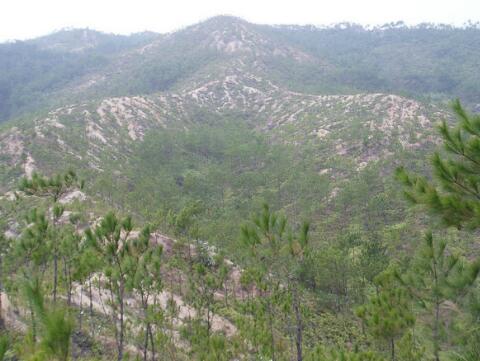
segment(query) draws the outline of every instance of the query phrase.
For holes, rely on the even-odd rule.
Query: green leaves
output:
[[[190,202],[185,206],[177,213],[170,210],[167,215],[168,223],[173,229],[174,234],[178,236],[196,238],[198,234],[197,216],[202,212],[203,207],[201,202],[199,200]]]
[[[9,344],[10,344],[8,336],[6,334],[1,336],[0,337],[0,361],[4,361],[8,350],[9,348]]]
[[[57,174],[50,177],[45,177],[37,173],[33,173],[31,178],[23,177],[18,188],[28,195],[33,195],[43,197],[51,197],[54,203],[58,201],[62,196],[75,188],[83,189],[85,183],[84,180],[79,180],[76,174],[72,169],[62,174]]]
[[[425,311],[430,320],[429,325],[431,329],[434,358],[439,361],[440,348],[442,339],[440,331],[445,327],[443,314],[440,310],[446,302],[460,303],[467,292],[472,289],[480,271],[479,261],[469,262],[461,258],[447,249],[447,242],[443,240],[438,241],[431,232],[427,232],[423,242],[418,250],[407,275],[401,275],[396,271],[396,277],[418,303]]]
[[[21,265],[23,265],[26,272],[32,272],[34,269],[47,264],[50,258],[51,244],[51,225],[47,219],[45,213],[41,212],[34,208],[26,215],[26,222],[28,225],[22,234],[20,238],[13,243],[13,255],[18,262],[14,267],[16,268]]]
[[[422,177],[409,175],[403,168],[397,169],[396,176],[405,186],[405,194],[408,200],[426,206],[429,211],[440,216],[447,226],[475,228],[480,227],[480,117],[476,115],[469,115],[463,108],[457,99],[452,106],[458,120],[457,126],[451,130],[445,121],[439,126],[439,132],[443,139],[446,155],[435,152],[432,158],[432,165],[435,182],[430,182]]]
[[[371,297],[367,304],[358,308],[356,312],[358,317],[362,319],[375,337],[387,341],[401,337],[405,331],[415,323],[415,318],[411,309],[410,299],[406,291],[401,288],[383,288],[378,295]]]
[[[302,359],[303,345],[302,296],[302,286],[300,281],[306,257],[309,253],[308,236],[310,226],[308,222],[303,223],[298,232],[294,232],[289,225],[286,217],[282,214],[272,212],[267,204],[264,204],[260,213],[252,217],[252,221],[242,226],[241,231],[244,246],[250,250],[253,257],[249,260],[247,268],[241,278],[242,284],[254,283],[259,292],[259,306],[251,308],[252,316],[256,319],[265,313],[265,322],[268,326],[265,335],[270,338],[270,347],[266,347],[266,355],[274,355],[276,346],[275,324],[279,323],[275,314],[278,312],[295,324],[295,339],[297,354],[297,358]]]
[[[33,275],[33,280],[24,282],[24,291],[27,299],[31,305],[39,322],[41,339],[40,343],[40,347],[36,352],[41,355],[45,355],[50,360],[67,361],[69,356],[71,336],[73,332],[74,326],[73,320],[64,309],[57,307],[50,309],[45,305],[44,297],[39,279]]]
[[[270,267],[275,268],[276,261],[280,263],[284,261],[286,256],[301,259],[306,251],[308,246],[308,233],[311,225],[307,222],[303,223],[298,234],[293,233],[289,227],[287,218],[283,215],[271,211],[268,205],[264,204],[261,213],[252,217],[252,221],[248,224],[244,224],[241,228],[241,233],[243,245],[256,257],[260,257],[271,263]],[[278,268],[275,272],[279,272]]]
[[[447,242],[444,240],[435,240],[432,233],[429,232],[425,235],[424,242],[421,246],[413,263],[412,268],[408,282],[410,287],[414,287],[416,291],[411,290],[415,296],[431,303],[438,299],[441,303],[444,300],[454,298],[456,294],[461,294],[463,289],[470,287],[475,280],[478,273],[478,261],[470,263],[447,250]]]
[[[158,317],[153,317],[153,312],[162,313],[156,301],[151,304],[151,299],[157,295],[163,288],[161,269],[162,263],[162,247],[150,244],[151,228],[147,225],[136,235],[132,218],[128,216],[122,219],[118,218],[115,213],[109,211],[94,230],[88,229],[85,233],[87,242],[95,251],[99,257],[98,270],[102,272],[106,279],[103,285],[112,294],[110,314],[113,321],[116,334],[117,351],[120,360],[123,354],[125,330],[125,319],[126,305],[125,300],[128,291],[140,297],[142,314],[139,318],[140,322],[143,326],[146,339],[153,343],[153,338],[151,325]]]
[[[130,258],[132,262],[132,266],[131,267],[134,271],[133,277],[129,278],[131,289],[140,294],[149,296],[151,294],[160,292],[163,286],[162,281],[161,269],[163,248],[157,245],[151,246],[150,243],[150,229],[147,225],[140,233],[138,238],[134,239],[131,244],[130,252]]]

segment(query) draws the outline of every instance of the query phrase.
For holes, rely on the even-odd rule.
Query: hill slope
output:
[[[150,223],[155,230],[141,252],[135,249],[143,244],[137,239],[129,251],[137,258],[162,244],[164,252],[160,267],[161,291],[153,294],[161,328],[156,329],[162,349],[182,359],[204,359],[212,347],[223,346],[222,360],[270,355],[268,347],[277,348],[286,360],[294,355],[293,315],[288,294],[290,278],[273,279],[279,299],[274,312],[285,312],[285,316],[265,317],[270,296],[255,279],[258,266],[269,266],[264,258],[254,259],[240,237],[240,225],[266,203],[288,216],[295,234],[304,219],[311,220],[311,258],[303,258],[292,243],[272,255],[272,264],[285,249],[302,257],[297,284],[306,310],[304,344],[315,360],[315,346],[372,348],[373,341],[365,335],[352,311],[377,289],[373,280],[389,263],[407,265],[426,220],[406,208],[400,188],[391,175],[399,164],[425,171],[425,155],[437,145],[435,123],[452,117],[442,100],[468,83],[459,81],[460,88],[446,89],[420,71],[419,83],[408,81],[415,62],[432,61],[432,52],[411,39],[426,31],[431,45],[453,32],[466,41],[475,42],[479,29],[391,28],[369,31],[352,27],[326,29],[267,27],[228,17],[217,17],[169,35],[143,34],[132,37],[118,37],[84,30],[62,32],[29,42],[0,46],[10,67],[9,82],[3,83],[8,97],[2,108],[6,121],[0,126],[0,229],[9,239],[20,240],[24,216],[37,205],[50,210],[39,197],[24,197],[18,202],[11,191],[18,188],[19,179],[37,172],[50,175],[74,168],[86,183],[85,189],[70,192],[59,200],[68,209],[59,222],[71,222],[72,248],[82,245],[83,230],[100,225],[99,218],[109,210],[130,215],[139,223]],[[108,359],[115,353],[112,325],[108,315],[115,311],[101,276],[117,275],[108,268],[87,271],[89,279],[70,282],[67,270],[77,265],[65,247],[60,287],[76,312],[84,300],[92,297],[88,332],[80,328],[74,338],[74,351]],[[140,308],[148,307],[131,288],[126,295],[127,349],[136,355],[149,342],[142,337]],[[391,50],[392,57],[385,57],[386,44],[402,44],[419,57],[398,63],[398,49]],[[431,93],[440,94],[435,102],[413,96],[425,90],[417,85],[427,81]],[[21,330],[28,326],[21,313],[10,308],[9,314]],[[127,244],[129,222],[121,221],[125,231],[116,233]],[[415,333],[426,339],[426,322],[421,321]],[[447,68],[435,67],[434,78],[443,76]],[[53,267],[45,266],[48,283]],[[459,62],[467,70],[474,62]],[[14,263],[12,276],[21,277]],[[132,238],[145,236],[135,229]],[[257,325],[271,340],[258,334]],[[101,229],[90,237],[102,237]],[[141,264],[127,259],[128,266]],[[12,87],[16,78],[25,80]],[[43,95],[31,104],[28,99]],[[86,252],[87,261],[96,261]],[[378,352],[387,354],[382,344]],[[108,248],[119,251],[118,244]],[[378,62],[371,67],[372,56]]]
[[[220,16],[171,34],[161,35],[150,33],[134,34],[129,37],[98,33],[90,30],[66,30],[26,42],[0,44],[0,120],[12,119],[22,113],[64,103],[103,97],[136,95],[181,89],[199,74],[206,76],[220,65],[239,56],[247,60],[250,71],[255,69],[276,83],[292,90],[316,94],[381,92],[443,100],[459,96],[474,107],[479,103],[480,92],[476,76],[479,56],[480,29],[474,26],[462,29],[443,26],[424,25],[411,28],[403,26],[386,26],[370,30],[351,24],[325,28],[286,26],[275,27],[252,24],[237,18]]]
[[[403,159],[412,161],[435,144],[433,125],[449,115],[440,108],[399,96],[379,93],[347,95],[311,95],[290,91],[258,75],[259,70],[250,68],[248,52],[244,58],[226,60],[205,77],[200,72],[178,92],[168,92],[139,96],[109,98],[64,106],[5,129],[0,136],[3,167],[0,173],[3,191],[10,190],[21,175],[31,175],[33,170],[52,173],[71,167],[80,170],[90,182],[91,192],[123,209],[129,209],[139,216],[150,219],[159,208],[176,209],[189,202],[201,199],[205,207],[205,227],[213,226],[209,218],[213,209],[227,218],[217,220],[226,227],[221,233],[205,229],[204,237],[229,244],[238,229],[230,220],[246,216],[259,203],[266,201],[293,212],[303,209],[308,217],[316,217],[335,206],[339,194],[364,174],[376,174],[377,181],[369,185],[373,194],[385,191],[384,186],[392,182],[389,175],[397,162]],[[351,204],[352,210],[362,208],[365,198]],[[392,209],[398,206],[398,200],[392,200]]]

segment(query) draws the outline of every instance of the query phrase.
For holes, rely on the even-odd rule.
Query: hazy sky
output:
[[[338,22],[347,21],[373,25],[402,20],[409,24],[425,22],[446,23],[460,25],[469,20],[476,22],[480,20],[480,0],[287,0],[188,0],[25,0],[0,0],[0,41],[15,39],[24,39],[46,34],[65,27],[87,27],[103,31],[123,34],[147,30],[162,32],[169,32],[218,14],[236,15],[252,22],[271,24],[303,24],[326,25]]]

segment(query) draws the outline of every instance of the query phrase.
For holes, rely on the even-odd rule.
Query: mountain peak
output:
[[[234,37],[238,40],[244,39],[247,33],[255,33],[255,26],[240,18],[232,16],[226,15],[220,15],[208,19],[197,24],[189,27],[185,30],[192,32],[202,33],[206,35],[211,34],[220,34],[231,37]]]
[[[206,49],[218,51],[230,54],[236,54],[240,53],[258,56],[267,55],[277,55],[290,56],[292,52],[300,52],[300,51],[279,43],[273,38],[261,30],[261,28],[240,18],[227,15],[219,15],[185,29],[185,31],[188,35],[193,36],[198,40],[197,44]]]
[[[227,26],[237,24],[249,24],[247,21],[239,17],[231,15],[216,15],[218,16],[211,17],[201,23],[206,24],[211,24],[214,26],[220,26],[222,25]]]

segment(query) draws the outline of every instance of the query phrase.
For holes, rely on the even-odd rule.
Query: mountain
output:
[[[178,209],[181,205],[201,199],[206,206],[204,226],[212,209],[222,209],[224,233],[216,233],[215,239],[224,243],[236,233],[236,226],[229,221],[241,214],[245,218],[252,208],[251,198],[257,204],[266,201],[291,211],[301,209],[310,217],[320,218],[322,213],[332,213],[345,202],[351,202],[350,209],[365,209],[368,195],[385,193],[393,186],[389,174],[400,161],[414,163],[423,152],[435,145],[434,123],[451,117],[442,103],[431,103],[389,93],[356,91],[351,94],[324,94],[299,92],[278,77],[278,64],[288,62],[291,69],[315,69],[311,74],[327,74],[336,64],[326,56],[321,56],[293,42],[281,40],[276,28],[254,25],[240,19],[221,16],[164,36],[145,35],[141,45],[107,53],[108,60],[96,70],[89,70],[44,96],[62,106],[53,106],[51,110],[39,111],[21,120],[7,122],[0,134],[1,154],[4,161],[0,174],[2,191],[10,190],[21,175],[31,175],[33,170],[50,173],[71,167],[78,169],[90,180],[91,191],[122,209],[129,209],[148,220],[159,207]],[[83,30],[62,32],[33,42],[44,49],[62,49],[69,54],[98,54],[102,43],[117,41],[115,37]],[[380,178],[366,186],[370,189],[355,201],[348,199],[349,186],[371,176]],[[402,208],[398,194],[390,206],[399,209],[391,221],[397,220]],[[303,174],[301,180],[290,174],[292,168]],[[306,30],[278,28],[280,32]],[[205,230],[204,238],[211,238],[211,230]],[[171,156],[163,159],[162,154],[172,152]],[[341,28],[327,31],[353,31]],[[160,191],[156,182],[163,184]]]
[[[65,88],[72,82],[88,74],[99,72],[111,63],[112,59],[124,53],[127,49],[142,46],[159,35],[151,33],[134,34],[128,37],[101,33],[85,29],[79,30],[65,30],[43,37],[27,41],[19,41],[0,44],[0,121],[15,117],[19,115],[38,110],[59,102],[55,100],[57,92],[65,92]]]
[[[336,92],[355,91],[379,91],[400,93],[418,97],[430,98],[434,100],[458,97],[474,106],[478,106],[479,92],[475,84],[479,84],[475,71],[479,64],[476,50],[480,44],[480,30],[477,24],[462,29],[444,25],[422,24],[415,27],[410,27],[397,23],[369,29],[353,24],[339,24],[330,28],[300,27],[288,27],[282,26],[273,28],[265,27],[269,34],[331,64],[327,72],[321,73],[309,67],[288,73],[277,73],[279,78],[294,84],[295,88],[310,91]]]
[[[112,54],[129,48],[142,46],[152,41],[161,35],[151,32],[146,32],[133,34],[129,36],[118,35],[112,34],[108,34],[93,30],[88,29],[66,29],[41,37],[26,41],[26,43],[37,46],[41,50],[63,53],[83,53],[90,52]]]
[[[395,93],[400,95],[431,98],[437,101],[459,97],[475,108],[479,102],[479,82],[476,77],[479,57],[480,29],[474,25],[465,28],[425,25],[411,27],[392,25],[369,29],[352,24],[342,24],[328,28],[255,25],[234,17],[219,16],[170,34],[141,33],[128,36],[104,34],[88,29],[65,30],[29,41],[0,44],[0,120],[13,118],[23,113],[79,100],[86,100],[99,97],[137,95],[177,89],[202,72],[206,73],[239,54],[249,62],[248,67],[267,75],[269,79],[291,90],[317,94],[347,94],[367,92]]]
[[[20,239],[24,215],[30,217],[35,205],[53,214],[43,200],[19,191],[20,201],[14,198],[20,179],[38,173],[53,175],[73,168],[85,182],[85,188],[62,195],[60,202],[67,210],[60,222],[74,221],[76,213],[82,213],[76,231],[98,226],[107,210],[130,216],[138,223],[150,223],[155,230],[149,239],[152,245],[163,245],[165,254],[162,275],[165,284],[158,300],[163,311],[179,313],[169,321],[169,339],[181,359],[203,359],[195,348],[196,326],[190,322],[203,312],[204,301],[217,305],[208,311],[208,345],[226,344],[239,357],[264,353],[257,344],[256,319],[251,317],[248,302],[262,299],[262,290],[251,286],[254,275],[242,270],[252,259],[239,234],[241,224],[266,203],[285,214],[292,222],[292,232],[298,232],[304,219],[310,220],[312,256],[300,271],[304,305],[313,315],[305,325],[305,345],[335,344],[371,345],[351,311],[375,291],[374,277],[390,263],[404,265],[410,258],[427,220],[405,206],[402,191],[391,174],[399,164],[425,173],[426,156],[439,145],[436,124],[453,119],[447,100],[463,94],[471,108],[480,102],[477,75],[480,30],[475,27],[461,29],[439,26],[404,27],[396,24],[371,30],[347,24],[327,28],[255,25],[234,17],[219,16],[170,34],[142,33],[124,37],[85,29],[66,30],[33,40],[0,45],[0,119],[0,229],[8,238]],[[90,319],[101,347],[85,336],[86,330],[74,334],[75,348],[102,349],[108,359],[112,352],[112,330],[108,328],[106,285],[96,273]],[[201,298],[194,292],[206,290],[197,278],[215,269],[218,256],[229,255],[225,288]],[[285,354],[291,356],[292,320],[278,318],[270,328]],[[138,330],[135,321],[141,320],[138,296],[129,291],[126,316],[132,335]],[[90,277],[90,291],[78,280],[69,290],[73,304],[92,296]],[[139,340],[128,334],[128,345],[133,353],[140,351]],[[279,280],[278,289],[284,290],[290,279]],[[144,234],[131,229],[133,239]],[[12,318],[26,328],[19,315]],[[277,309],[288,308],[289,299]],[[471,242],[468,235],[461,242]]]

